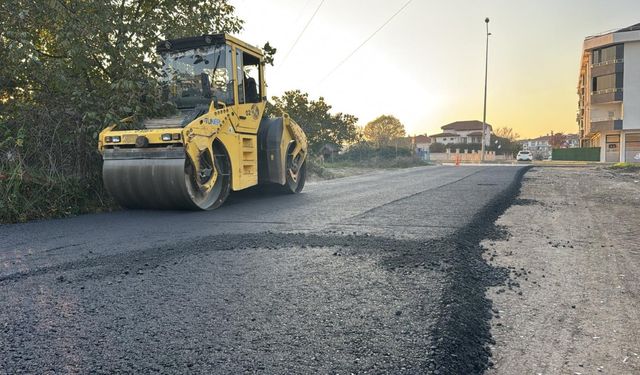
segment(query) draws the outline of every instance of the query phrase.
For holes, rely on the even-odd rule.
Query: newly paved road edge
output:
[[[433,332],[434,344],[428,352],[429,357],[427,367],[428,373],[451,374],[481,374],[493,365],[490,361],[491,354],[489,346],[493,341],[491,334],[492,303],[485,294],[489,287],[504,284],[508,279],[508,269],[492,266],[485,261],[482,255],[485,250],[480,244],[484,239],[506,237],[494,223],[513,203],[520,191],[524,175],[531,167],[520,169],[511,184],[475,215],[469,225],[457,231],[452,235],[439,241],[441,245],[450,247],[451,262],[442,303],[442,312]]]

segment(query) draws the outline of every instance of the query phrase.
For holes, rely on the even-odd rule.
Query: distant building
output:
[[[527,139],[519,141],[524,151],[528,151],[532,152],[535,158],[540,159],[547,159],[551,156],[552,150],[552,137],[548,135],[531,139]]]
[[[567,137],[566,138],[560,148],[576,148],[580,147],[580,136],[577,134],[569,134],[565,136]]]
[[[548,135],[535,138],[518,141],[522,146],[522,150],[531,151],[534,155],[534,157],[541,159],[548,159],[552,154],[553,148],[575,148],[580,146],[579,136],[576,134],[569,134],[565,135],[560,133],[555,135]]]
[[[430,146],[432,143],[432,139],[429,137],[425,135],[418,135],[420,136],[411,137],[411,141],[413,149],[417,152],[415,153],[420,153],[428,151]]]
[[[443,133],[432,135],[431,138],[435,143],[447,144],[467,144],[472,143],[481,144],[483,137],[482,129],[484,124],[480,121],[459,121],[441,127]],[[485,146],[489,146],[491,141],[492,126],[486,123],[486,131],[484,137],[484,142]]]
[[[601,147],[601,161],[612,162],[626,161],[633,162],[640,162],[640,23],[636,25],[615,31],[586,38],[584,42],[578,86],[579,104],[577,119],[582,147]]]

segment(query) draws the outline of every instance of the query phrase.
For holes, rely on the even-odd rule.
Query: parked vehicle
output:
[[[516,157],[517,162],[518,161],[533,161],[533,156],[531,152],[529,151],[519,151]]]

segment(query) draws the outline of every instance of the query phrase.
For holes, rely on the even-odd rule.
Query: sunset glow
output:
[[[485,16],[491,17],[488,122],[497,127],[513,127],[523,138],[543,135],[552,131],[576,133],[577,82],[582,43],[586,36],[640,22],[640,2],[633,0],[600,1],[596,0],[532,1],[491,0],[482,2],[457,0],[442,2],[416,0],[329,77],[328,72],[407,1],[363,0],[326,0],[294,49],[288,51],[321,0],[234,0],[238,15],[246,21],[241,38],[259,46],[268,41],[278,49],[275,64],[267,73],[270,97],[291,89],[307,91],[313,97],[324,96],[335,110],[355,114],[363,125],[381,114],[393,114],[403,122],[410,134],[437,133],[442,125],[459,120],[482,119],[484,59]],[[616,12],[606,11],[611,6],[616,6]]]

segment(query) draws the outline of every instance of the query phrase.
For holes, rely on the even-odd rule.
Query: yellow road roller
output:
[[[267,100],[264,73],[265,65],[263,51],[226,34],[216,34],[163,41],[157,44],[157,51],[163,62],[160,80],[164,99],[173,103],[178,113],[169,117],[145,119],[139,130],[119,130],[115,124],[100,132],[98,146],[103,158],[103,179],[106,189],[120,205],[129,208],[212,210],[221,206],[230,193],[260,184],[272,184],[289,193],[299,193],[304,187],[306,173],[307,139],[299,125],[286,115],[279,118],[263,117]]]

